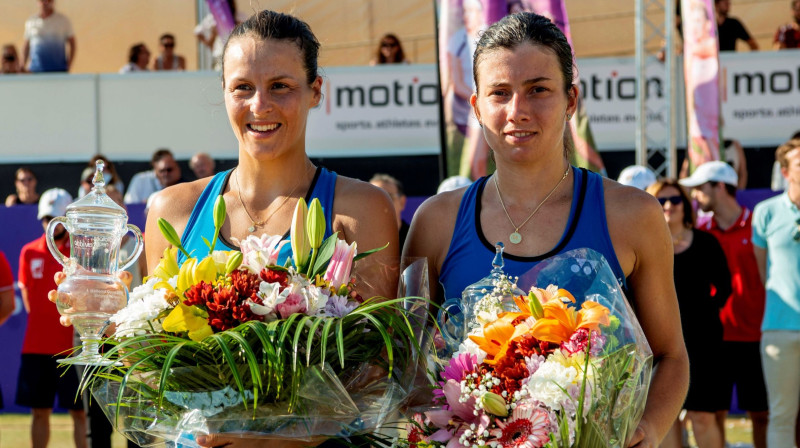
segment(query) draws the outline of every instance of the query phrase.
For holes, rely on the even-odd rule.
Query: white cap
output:
[[[678,181],[683,186],[693,188],[708,182],[721,182],[736,187],[738,184],[738,176],[733,168],[728,163],[721,161],[710,161],[699,166],[692,175]]]
[[[47,216],[53,217],[64,216],[67,210],[67,207],[73,200],[72,196],[66,191],[60,188],[54,188],[46,191],[41,195],[38,206],[38,219],[40,220]]]
[[[471,184],[472,182],[469,178],[462,176],[452,176],[445,179],[439,186],[437,190],[437,194],[440,193],[455,190],[460,188]]]
[[[632,186],[642,190],[644,190],[651,185],[656,182],[657,178],[653,171],[646,167],[638,165],[632,165],[623,169],[620,173],[617,181],[623,185]]]

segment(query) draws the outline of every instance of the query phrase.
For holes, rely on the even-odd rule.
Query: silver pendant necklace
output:
[[[504,203],[499,187],[497,179],[497,173],[494,174],[494,182],[501,205],[509,221],[515,230],[509,236],[509,241],[513,244],[519,244],[522,240],[522,236],[519,231],[538,211],[542,206],[551,196],[565,179],[568,175],[570,170],[569,164],[562,178],[559,181],[523,222],[518,227],[513,221]]]

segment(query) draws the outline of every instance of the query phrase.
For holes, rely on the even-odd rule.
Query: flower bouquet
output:
[[[416,414],[409,424],[406,445],[414,447],[551,447],[623,447],[633,434],[644,408],[652,365],[652,354],[642,332],[609,267],[601,255],[589,249],[577,249],[544,262],[518,280],[502,276],[470,313],[477,322],[444,367],[434,391],[433,408]],[[547,286],[543,288],[532,287],[529,294],[519,296],[507,295],[515,289],[517,281]]]
[[[191,447],[193,435],[220,432],[247,437],[290,438],[304,440],[338,438],[374,445],[389,444],[389,440],[376,432],[401,405],[416,374],[423,348],[418,344],[420,323],[428,317],[426,299],[362,299],[351,275],[352,264],[376,250],[357,254],[356,243],[348,244],[333,235],[323,241],[325,221],[317,199],[308,208],[302,198],[296,209],[291,229],[292,258],[278,265],[279,252],[285,243],[280,236],[250,236],[240,242],[241,252],[213,250],[225,217],[225,203],[220,197],[215,205],[214,223],[216,230],[207,257],[198,260],[182,248],[176,231],[165,220],[159,220],[160,231],[174,247],[167,249],[151,277],[131,292],[128,306],[111,318],[117,328],[103,356],[114,365],[88,367],[82,380],[116,428],[133,441],[144,446],[169,440]],[[179,249],[188,259],[179,267],[176,260]]]

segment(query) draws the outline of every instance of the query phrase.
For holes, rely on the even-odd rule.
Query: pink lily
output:
[[[330,282],[331,286],[337,290],[350,281],[350,275],[353,263],[353,259],[357,252],[357,246],[356,242],[349,244],[343,240],[337,240],[334,252],[331,258],[324,276],[324,280]]]

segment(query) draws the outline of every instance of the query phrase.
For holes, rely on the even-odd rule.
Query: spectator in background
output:
[[[76,41],[70,20],[65,16],[55,11],[53,6],[54,0],[38,0],[39,6],[39,12],[28,19],[25,24],[23,55],[22,67],[32,73],[47,72],[68,72],[74,60],[76,51]]]
[[[393,64],[409,64],[410,62],[406,57],[401,43],[396,35],[391,33],[386,33],[381,39],[377,49],[376,50],[374,58],[370,61],[370,65]]]
[[[691,423],[697,444],[701,448],[718,448],[724,445],[723,435],[716,424],[716,412],[727,409],[730,403],[725,401],[724,386],[719,377],[718,370],[723,361],[721,352],[723,336],[723,329],[719,314],[731,292],[731,280],[725,255],[717,240],[709,234],[694,228],[694,215],[689,197],[681,186],[675,180],[662,180],[651,185],[646,191],[656,197],[662,206],[665,219],[672,237],[674,257],[674,279],[680,312],[681,324],[690,365],[690,376],[689,391],[683,406]],[[681,427],[678,419],[661,446],[667,448],[679,448],[681,444]]]
[[[742,190],[746,189],[748,180],[748,173],[745,152],[739,141],[734,139],[723,139],[724,156],[725,162],[727,162],[734,170],[737,175],[738,183],[736,187]]]
[[[189,165],[197,179],[213,176],[215,173],[215,161],[208,153],[196,153],[190,160]]]
[[[20,167],[15,174],[15,184],[16,194],[8,195],[5,201],[5,206],[10,207],[15,205],[30,204],[36,204],[39,200],[39,195],[36,191],[37,185],[37,178],[33,171],[27,167]]]
[[[11,316],[15,308],[14,287],[14,280],[12,271],[9,263],[3,252],[0,250],[0,326]],[[2,393],[0,390],[0,409],[2,409],[3,402],[2,397]]]
[[[655,173],[647,167],[638,165],[632,165],[623,169],[620,173],[617,182],[623,185],[636,187],[641,190],[646,190],[651,185],[657,181]]]
[[[148,71],[148,66],[150,58],[150,53],[145,44],[143,43],[139,43],[132,46],[129,51],[128,63],[118,71],[122,74],[141,71]]]
[[[777,158],[777,150],[776,153],[776,159],[773,165],[771,180],[771,190],[776,191],[782,191],[786,190],[787,186],[787,181],[783,176],[781,172],[781,166]],[[790,139],[800,139],[800,131],[796,131]]]
[[[437,189],[437,194],[444,192],[451,191],[470,185],[472,182],[470,179],[464,176],[460,176],[451,176],[447,178],[441,182]]]
[[[766,287],[766,303],[762,326],[761,353],[769,403],[769,421],[767,433],[767,447],[795,447],[797,426],[796,421],[800,407],[800,309],[800,139],[793,139],[778,147],[776,156],[788,185],[785,193],[761,202],[754,209],[752,223],[753,232],[752,240],[760,276]]]
[[[764,309],[765,292],[759,276],[752,243],[751,211],[739,204],[736,199],[736,191],[739,180],[737,174],[729,164],[719,161],[711,161],[702,165],[689,177],[681,180],[679,184],[692,189],[692,195],[702,210],[713,214],[703,222],[698,221],[697,228],[710,233],[716,237],[725,253],[732,280],[732,294],[719,314],[723,327],[723,364],[719,370],[720,378],[725,384],[726,401],[730,404],[735,386],[739,408],[747,411],[752,421],[754,448],[765,448],[768,417],[767,393],[763,375],[760,351],[761,326]],[[720,411],[717,415],[717,425],[724,437],[726,411]]]
[[[161,52],[155,60],[153,66],[153,70],[158,71],[185,70],[186,66],[184,57],[174,53],[175,42],[175,38],[172,34],[166,33],[159,38],[161,48]]]
[[[3,46],[2,53],[2,62],[0,65],[0,74],[16,74],[21,72],[21,68],[16,48],[13,44],[7,44]]]
[[[785,49],[800,48],[800,0],[791,0],[791,8],[793,17],[793,21],[778,28],[775,35],[773,47],[776,49]]]
[[[395,210],[399,232],[399,249],[401,252],[409,229],[409,224],[402,219],[402,212],[406,205],[407,198],[404,192],[403,186],[401,182],[395,178],[387,174],[376,174],[370,179],[370,183],[382,189],[387,192],[392,200]]]
[[[48,292],[57,287],[53,276],[63,268],[49,252],[44,234],[23,247],[20,256],[18,278],[23,301],[28,317],[22,350],[22,355],[17,386],[16,401],[18,405],[32,408],[32,421],[31,438],[33,447],[46,447],[50,437],[49,419],[57,395],[60,407],[68,409],[73,421],[74,430],[73,435],[76,447],[86,447],[86,417],[82,400],[75,401],[79,383],[79,379],[75,369],[59,369],[56,360],[73,347],[73,329],[60,325],[60,317],[56,306],[48,300]],[[38,218],[45,229],[53,217],[65,215],[67,206],[73,199],[64,189],[51,189],[43,193],[39,202]],[[55,230],[53,239],[56,246],[64,255],[69,255],[69,236],[65,227],[59,225]]]
[[[109,187],[113,185],[120,194],[124,194],[124,185],[112,162],[103,155],[96,155],[91,158],[82,172],[81,176],[80,185],[77,197],[81,198],[91,190],[93,186],[93,180],[96,169],[96,162],[101,159],[104,163],[103,172],[105,184]]]
[[[758,44],[751,36],[744,26],[738,19],[728,16],[730,9],[730,0],[715,0],[716,15],[718,28],[719,51],[736,51],[736,41],[741,40],[747,43],[751,51],[758,50]]]
[[[210,12],[203,19],[194,29],[194,33],[198,40],[211,49],[213,61],[213,69],[217,71],[221,71],[221,60],[225,44],[229,36],[230,30],[223,35],[220,35],[215,18]],[[250,16],[243,12],[237,10],[235,0],[227,0],[232,16],[237,25],[247,20]]]
[[[151,159],[151,165],[153,169],[135,174],[130,181],[127,192],[124,197],[124,203],[146,203],[151,194],[159,191],[165,187],[179,182],[181,178],[181,171],[172,154],[168,149],[161,148],[154,153]]]

